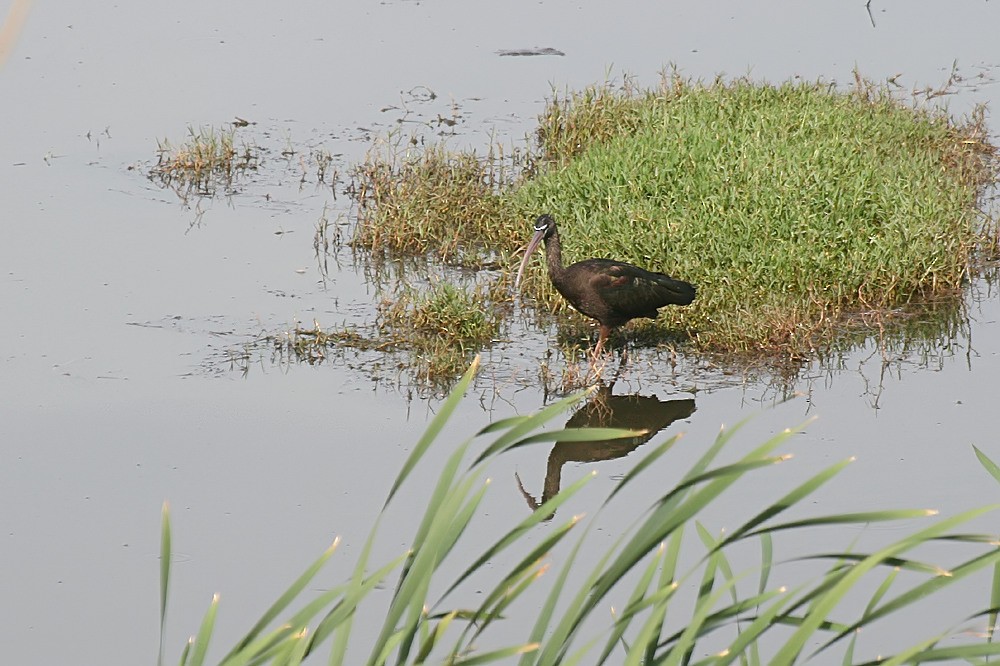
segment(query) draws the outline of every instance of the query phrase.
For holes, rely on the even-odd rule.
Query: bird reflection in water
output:
[[[691,416],[696,409],[694,399],[661,400],[655,396],[631,395],[612,395],[613,383],[606,385],[602,384],[595,395],[566,421],[565,428],[603,427],[644,430],[644,434],[630,438],[592,441],[588,442],[556,442],[548,457],[544,485],[541,498],[537,499],[525,489],[519,476],[515,473],[518,486],[529,507],[533,511],[560,491],[562,467],[569,462],[596,462],[624,457],[652,438],[656,434],[676,421]]]

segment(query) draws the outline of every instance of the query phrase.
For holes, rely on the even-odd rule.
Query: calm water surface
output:
[[[300,3],[286,8],[264,3],[0,3],[8,56],[0,71],[0,225],[0,632],[5,662],[147,664],[155,659],[158,627],[157,559],[160,502],[173,505],[177,562],[166,641],[172,662],[216,591],[222,594],[218,645],[234,639],[337,534],[344,540],[328,579],[345,576],[397,469],[439,404],[410,390],[387,363],[374,381],[369,357],[351,355],[312,368],[257,359],[245,375],[225,363],[226,353],[256,336],[315,319],[323,326],[370,322],[377,296],[349,252],[340,252],[327,280],[313,258],[312,235],[325,207],[336,221],[348,203],[314,180],[309,151],[326,150],[341,173],[368,150],[371,138],[398,127],[436,133],[435,117],[457,118],[454,143],[483,146],[492,133],[516,143],[530,128],[552,86],[578,88],[624,70],[650,86],[669,62],[689,76],[740,75],[777,82],[795,76],[851,82],[853,67],[875,80],[897,75],[903,87],[941,84],[956,62],[963,79],[947,101],[955,114],[987,102],[997,109],[998,3],[883,2],[863,3],[607,3],[517,2],[504,6],[460,2]],[[818,417],[788,448],[797,457],[758,485],[736,486],[729,501],[703,517],[711,530],[733,526],[745,512],[825,465],[857,455],[843,476],[812,499],[817,512],[855,511],[875,507],[931,506],[946,514],[994,501],[999,491],[971,454],[974,443],[998,461],[995,378],[1000,375],[1000,298],[985,285],[976,285],[967,329],[931,353],[897,356],[886,366],[874,343],[830,367],[810,367],[794,387],[802,396],[789,400],[767,379],[746,381],[682,363],[672,375],[657,358],[638,359],[614,391],[674,405],[657,438],[687,432],[670,461],[629,501],[600,514],[597,539],[606,539],[690,464],[721,427],[754,415],[734,444],[733,456],[788,426]],[[384,526],[376,557],[383,562],[407,546],[418,503],[451,447],[487,421],[540,408],[544,398],[534,379],[552,333],[518,321],[510,338],[485,354],[483,372],[439,446]],[[187,126],[219,126],[238,117],[257,123],[246,131],[267,149],[266,168],[232,195],[188,206],[144,177],[160,139],[183,140]],[[636,456],[594,462],[536,448],[508,456],[498,466],[474,547],[530,509],[514,475],[536,499],[551,485],[554,467],[564,484],[596,469],[599,476],[565,513],[592,511]],[[900,534],[907,526],[827,535],[830,549]],[[954,602],[962,610],[986,606],[986,592],[971,585]],[[566,55],[504,56],[523,49],[553,49]],[[792,552],[828,545],[786,543]],[[288,159],[278,155],[289,144],[299,152]]]

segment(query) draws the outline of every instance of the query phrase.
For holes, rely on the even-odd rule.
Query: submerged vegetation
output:
[[[825,663],[884,664],[969,660],[973,664],[1000,652],[993,640],[1000,600],[1000,553],[995,536],[968,532],[967,523],[999,507],[988,506],[940,517],[928,510],[867,510],[857,513],[810,516],[800,510],[851,461],[840,461],[758,507],[748,506],[730,530],[718,531],[718,502],[740,483],[757,483],[779,463],[786,469],[794,431],[787,430],[738,458],[725,460],[736,430],[724,430],[684,474],[658,476],[677,480],[629,525],[616,526],[609,538],[597,538],[597,517],[551,520],[593,477],[588,475],[547,499],[526,517],[498,530],[499,537],[477,556],[466,558],[468,525],[483,518],[482,502],[489,489],[488,469],[497,456],[536,442],[582,442],[636,437],[635,431],[600,428],[542,430],[583,396],[568,397],[535,413],[494,422],[454,449],[441,464],[440,475],[407,550],[386,562],[372,560],[382,518],[402,502],[410,475],[436,441],[469,386],[476,367],[475,361],[440,409],[402,467],[356,561],[340,581],[320,580],[320,572],[337,553],[338,539],[274,603],[218,663],[225,664],[298,664],[311,656],[320,663],[475,664],[518,662],[522,666],[585,663],[660,664],[792,664],[815,658]],[[814,531],[837,525],[889,524],[904,521],[891,530],[874,530],[882,542],[869,548],[856,541],[840,551],[807,551],[790,560],[781,554],[789,534],[805,545]],[[653,446],[610,491],[604,506],[624,501],[622,492],[641,477],[664,471],[676,437]],[[179,660],[183,666],[202,666],[211,644],[220,603],[217,595]],[[164,506],[161,552],[161,637],[171,579],[172,537],[168,509]],[[1000,481],[1000,469],[979,450],[974,451],[987,471]],[[382,625],[354,620],[373,605]],[[528,620],[520,637],[510,638],[512,617]],[[592,570],[582,570],[581,553],[597,551]],[[964,610],[955,611],[952,591],[962,590]],[[885,621],[904,630],[887,641]],[[925,635],[913,619],[928,620],[935,628]],[[746,567],[748,547],[759,554],[758,564]],[[479,573],[494,581],[484,587]],[[916,520],[928,522],[910,532]]]
[[[883,324],[908,303],[958,293],[982,256],[997,254],[997,226],[976,207],[984,190],[995,178],[994,148],[987,142],[982,109],[957,122],[938,107],[902,102],[886,88],[859,79],[850,91],[822,82],[772,85],[743,80],[699,83],[668,74],[657,89],[604,85],[551,99],[540,119],[534,150],[505,152],[494,145],[483,155],[412,142],[400,147],[380,147],[354,172],[358,219],[354,243],[377,252],[431,253],[456,264],[514,266],[536,213],[550,212],[559,220],[567,262],[595,256],[615,258],[679,277],[699,286],[696,303],[643,325],[658,332],[685,331],[697,351],[799,357],[821,349],[874,312]],[[540,259],[524,285],[540,306],[557,311],[566,307],[546,281]]]

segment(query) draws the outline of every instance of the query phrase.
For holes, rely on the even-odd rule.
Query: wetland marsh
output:
[[[657,86],[661,70],[673,62],[684,77],[782,83],[824,80],[852,90],[855,69],[875,83],[932,93],[959,120],[985,103],[984,134],[996,144],[995,2],[948,7],[929,2],[885,2],[851,8],[840,3],[751,7],[738,3],[653,8],[521,3],[496,16],[473,4],[392,2],[372,7],[310,3],[281,11],[262,5],[32,6],[0,71],[0,89],[9,101],[0,138],[0,177],[4,198],[2,363],[0,521],[4,567],[0,577],[0,640],[17,663],[153,662],[158,641],[157,582],[160,504],[169,499],[173,517],[173,588],[164,643],[168,663],[174,662],[215,592],[221,595],[216,632],[221,643],[234,642],[300,571],[340,535],[341,545],[321,586],[345,580],[400,466],[439,409],[447,386],[425,388],[410,375],[410,350],[333,345],[317,363],[301,363],[280,346],[282,331],[377,333],[381,300],[400,284],[415,309],[382,310],[382,321],[411,327],[426,286],[452,282],[484,302],[482,281],[502,284],[531,218],[511,217],[506,254],[456,266],[353,251],[348,173],[385,137],[418,134],[460,150],[521,146],[554,93],[581,91],[610,72],[629,71],[642,86]],[[998,461],[994,379],[1000,371],[1000,299],[988,273],[961,286],[961,299],[932,300],[931,309],[893,301],[896,329],[862,308],[842,345],[775,367],[734,368],[713,358],[655,345],[663,331],[629,333],[638,350],[613,393],[695,405],[627,456],[600,461],[550,462],[551,448],[529,446],[498,458],[468,553],[489,542],[497,525],[519,520],[530,511],[521,488],[537,500],[556,465],[564,487],[596,471],[596,478],[556,515],[556,521],[592,510],[651,448],[684,431],[654,483],[631,485],[628,500],[601,514],[593,532],[603,544],[712,443],[720,426],[752,417],[732,444],[735,456],[814,415],[818,420],[787,441],[796,458],[763,485],[776,494],[841,459],[858,457],[835,484],[811,496],[809,510],[830,514],[878,508],[929,507],[948,517],[995,500],[997,488],[975,457],[973,444]],[[534,412],[561,395],[565,369],[591,338],[590,327],[536,308],[501,308],[502,330],[482,352],[482,368],[397,508],[423,506],[450,448],[489,422]],[[167,188],[147,178],[163,139],[184,143],[188,127],[236,129],[235,147],[255,146],[253,165],[208,197],[196,187]],[[901,527],[832,529],[808,544],[784,540],[783,555],[880,542],[919,527],[915,518]],[[861,636],[858,649],[866,655],[951,625],[940,618],[923,616]],[[381,563],[399,555],[412,536],[415,514],[404,510],[384,517],[373,557]],[[986,619],[965,620],[960,611],[985,602],[984,584],[969,579],[937,605],[970,633],[984,631]],[[699,516],[712,533],[739,524],[741,511],[761,500],[758,487],[736,486],[732,500]],[[367,54],[364,67],[341,67],[360,53]],[[358,627],[384,620],[377,615],[358,617]],[[440,305],[464,298],[442,290]],[[252,349],[263,336],[272,348]]]

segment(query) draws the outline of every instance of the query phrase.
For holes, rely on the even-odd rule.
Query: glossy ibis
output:
[[[622,325],[634,318],[657,318],[659,308],[669,305],[688,305],[695,299],[696,291],[693,285],[661,273],[653,272],[619,261],[595,258],[583,260],[563,268],[559,234],[555,221],[550,215],[544,214],[538,217],[534,226],[535,233],[526,250],[515,281],[515,290],[519,285],[525,268],[535,249],[544,241],[549,276],[557,291],[579,312],[598,321],[600,325],[599,339],[594,350],[594,359],[598,357],[612,329]]]

